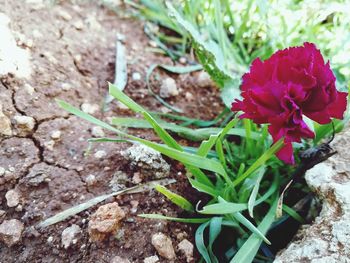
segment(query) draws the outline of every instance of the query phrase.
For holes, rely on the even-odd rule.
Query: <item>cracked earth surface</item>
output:
[[[49,1],[12,1],[0,0],[0,27],[9,37],[10,51],[5,46],[0,56],[0,131],[0,167],[3,172],[0,177],[0,224],[6,220],[17,219],[25,225],[21,241],[10,247],[0,242],[0,262],[114,262],[116,255],[134,262],[143,262],[144,258],[155,255],[156,251],[151,242],[152,233],[162,232],[170,237],[176,250],[176,258],[173,262],[186,262],[185,256],[177,251],[177,244],[186,238],[193,243],[193,229],[188,225],[159,221],[146,220],[137,217],[137,213],[163,213],[174,217],[182,212],[154,192],[122,196],[108,199],[104,203],[117,202],[126,213],[117,237],[113,236],[101,243],[90,242],[87,230],[88,219],[98,206],[94,207],[51,227],[39,230],[35,226],[42,220],[72,206],[99,195],[112,192],[111,181],[121,174],[127,175],[126,186],[133,186],[132,177],[137,170],[120,153],[130,145],[122,144],[94,144],[89,155],[84,155],[88,146],[87,139],[92,137],[94,127],[59,108],[55,101],[56,97],[79,107],[84,104],[93,109],[93,115],[106,120],[111,116],[132,114],[114,104],[107,113],[99,110],[107,90],[107,81],[113,82],[115,61],[115,37],[117,33],[125,35],[129,77],[134,72],[139,72],[143,79],[134,81],[130,77],[125,92],[150,110],[162,109],[161,105],[148,93],[144,79],[149,65],[156,63],[171,63],[170,59],[147,50],[148,42],[140,22],[118,16],[106,7],[91,1],[58,1],[54,4]],[[186,74],[179,76],[174,75],[180,90],[180,95],[169,100],[189,116],[210,119],[223,108],[214,87],[197,89],[196,74]],[[169,188],[183,194],[193,200],[182,166],[167,160],[171,165],[170,176],[177,179],[178,183]],[[67,249],[61,245],[61,232],[74,223],[82,229],[81,237]],[[20,195],[19,206],[8,207],[5,195],[10,190],[15,190]],[[134,134],[150,139],[156,138],[150,131],[132,130]],[[164,72],[158,72],[160,78],[166,77]],[[159,262],[171,262],[161,257]],[[154,79],[156,92],[159,83]],[[19,53],[19,60],[11,55]],[[184,96],[186,91],[194,96]],[[138,204],[136,213],[132,210]]]

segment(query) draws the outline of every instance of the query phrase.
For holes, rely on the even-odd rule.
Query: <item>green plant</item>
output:
[[[268,135],[266,126],[259,127],[247,120],[244,121],[244,132],[235,132],[237,129],[238,119],[234,118],[223,127],[209,132],[199,147],[189,150],[179,145],[176,141],[163,127],[170,124],[160,120],[150,113],[127,96],[115,86],[110,84],[110,95],[117,99],[127,106],[136,113],[141,114],[161,139],[162,144],[145,140],[124,132],[104,122],[97,119],[62,101],[57,102],[62,108],[94,124],[116,133],[118,138],[101,138],[93,140],[100,142],[118,142],[141,143],[167,156],[184,164],[188,172],[187,177],[193,188],[210,196],[211,200],[200,209],[194,209],[194,205],[183,197],[163,187],[156,187],[157,190],[178,206],[189,212],[189,218],[173,218],[157,214],[139,215],[148,218],[173,220],[175,221],[200,224],[196,233],[196,245],[203,258],[208,262],[219,262],[213,248],[214,242],[221,232],[222,227],[229,227],[236,238],[237,243],[232,245],[236,251],[233,262],[248,262],[253,260],[262,242],[270,243],[266,236],[267,231],[275,220],[275,214],[279,197],[280,187],[288,181],[291,168],[285,166],[273,155],[283,144],[282,140],[271,146],[271,140]],[[298,213],[285,204],[282,209],[291,216],[300,221]],[[239,144],[232,143],[228,134],[238,134],[241,140]],[[207,229],[209,229],[209,244],[204,237]],[[244,247],[249,247],[248,251]]]

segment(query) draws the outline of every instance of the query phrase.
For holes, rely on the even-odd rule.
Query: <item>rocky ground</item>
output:
[[[39,222],[65,209],[99,195],[112,192],[119,188],[153,180],[153,173],[144,173],[152,169],[163,177],[176,178],[177,183],[169,187],[174,191],[181,193],[193,201],[182,166],[147,150],[125,144],[94,144],[89,155],[84,155],[88,146],[87,138],[105,136],[104,131],[68,114],[57,106],[55,98],[62,99],[97,117],[107,120],[112,116],[133,115],[129,111],[114,102],[108,112],[101,112],[101,106],[107,91],[107,81],[113,82],[115,62],[115,42],[117,34],[125,36],[124,42],[127,51],[128,83],[125,92],[149,110],[166,110],[147,91],[145,81],[146,70],[154,63],[171,63],[170,58],[150,52],[149,47],[153,45],[143,32],[143,23],[123,16],[122,6],[115,6],[120,15],[94,1],[40,1],[36,0],[16,1],[0,0],[0,7],[0,235],[0,262],[193,262],[197,256],[193,249],[193,228],[188,225],[138,218],[137,213],[161,213],[172,216],[181,215],[182,212],[154,191],[111,198],[101,204],[53,226],[42,229],[35,227]],[[184,111],[186,116],[212,119],[222,108],[215,88],[203,82],[203,76],[196,73],[177,76],[159,71],[153,83],[157,92],[162,87],[172,85],[167,101]],[[144,130],[131,131],[144,138],[157,139],[152,132]],[[149,157],[158,159],[159,167],[147,167],[147,161]]]

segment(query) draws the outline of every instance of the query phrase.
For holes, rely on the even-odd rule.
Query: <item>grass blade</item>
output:
[[[184,218],[170,217],[159,214],[140,214],[137,216],[145,218],[163,220],[167,220],[177,222],[187,223],[200,224],[207,222],[211,219],[209,218]]]
[[[209,222],[206,222],[199,226],[195,234],[195,241],[198,251],[202,256],[206,262],[207,263],[211,263],[211,260],[207,249],[204,242],[204,233],[205,229],[209,224]]]
[[[75,215],[101,202],[111,197],[123,194],[129,194],[142,192],[151,190],[158,184],[166,185],[177,182],[173,179],[166,179],[162,180],[155,181],[125,189],[120,191],[104,195],[99,196],[89,200],[86,202],[70,208],[63,211],[39,223],[37,227],[43,228],[62,221],[66,219],[71,216]]]
[[[155,187],[156,190],[165,196],[172,202],[181,208],[187,211],[192,212],[194,211],[194,207],[193,206],[188,200],[181,196],[177,194],[172,192],[165,187],[160,185],[159,185]]]
[[[249,176],[258,168],[262,165],[275,154],[278,150],[282,148],[284,144],[284,138],[282,138],[279,140],[274,144],[250,166],[243,174],[236,179],[233,183],[235,186],[242,182],[245,179]]]
[[[260,184],[261,181],[263,177],[266,170],[265,166],[263,166],[259,169],[255,184],[252,191],[248,201],[248,210],[250,217],[254,218],[253,214],[253,210],[255,205],[257,195],[259,190]]]
[[[231,260],[230,263],[248,263],[252,262],[262,242],[262,239],[254,233],[253,233],[243,245]],[[258,228],[261,233],[266,234],[268,230],[274,221],[275,219],[275,213],[277,205],[278,198],[276,198],[268,213],[267,214],[259,225]]]

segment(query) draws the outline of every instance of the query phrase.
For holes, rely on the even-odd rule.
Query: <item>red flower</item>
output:
[[[284,137],[285,146],[276,154],[279,158],[289,164],[293,164],[294,160],[292,142],[300,142],[302,138],[313,138],[314,134],[308,127],[303,120],[303,115],[321,124],[325,124],[331,122],[331,118],[335,118],[342,119],[347,103],[347,93],[337,91],[335,84],[335,77],[329,65],[329,62],[325,63],[320,51],[311,43],[305,43],[300,47],[294,47],[278,51],[272,55],[269,59],[262,61],[258,58],[253,61],[249,73],[244,74],[241,86],[243,101],[236,100],[232,105],[232,111],[244,111],[240,118],[247,118],[252,119],[256,124],[269,123],[269,131],[273,138],[274,142]]]

